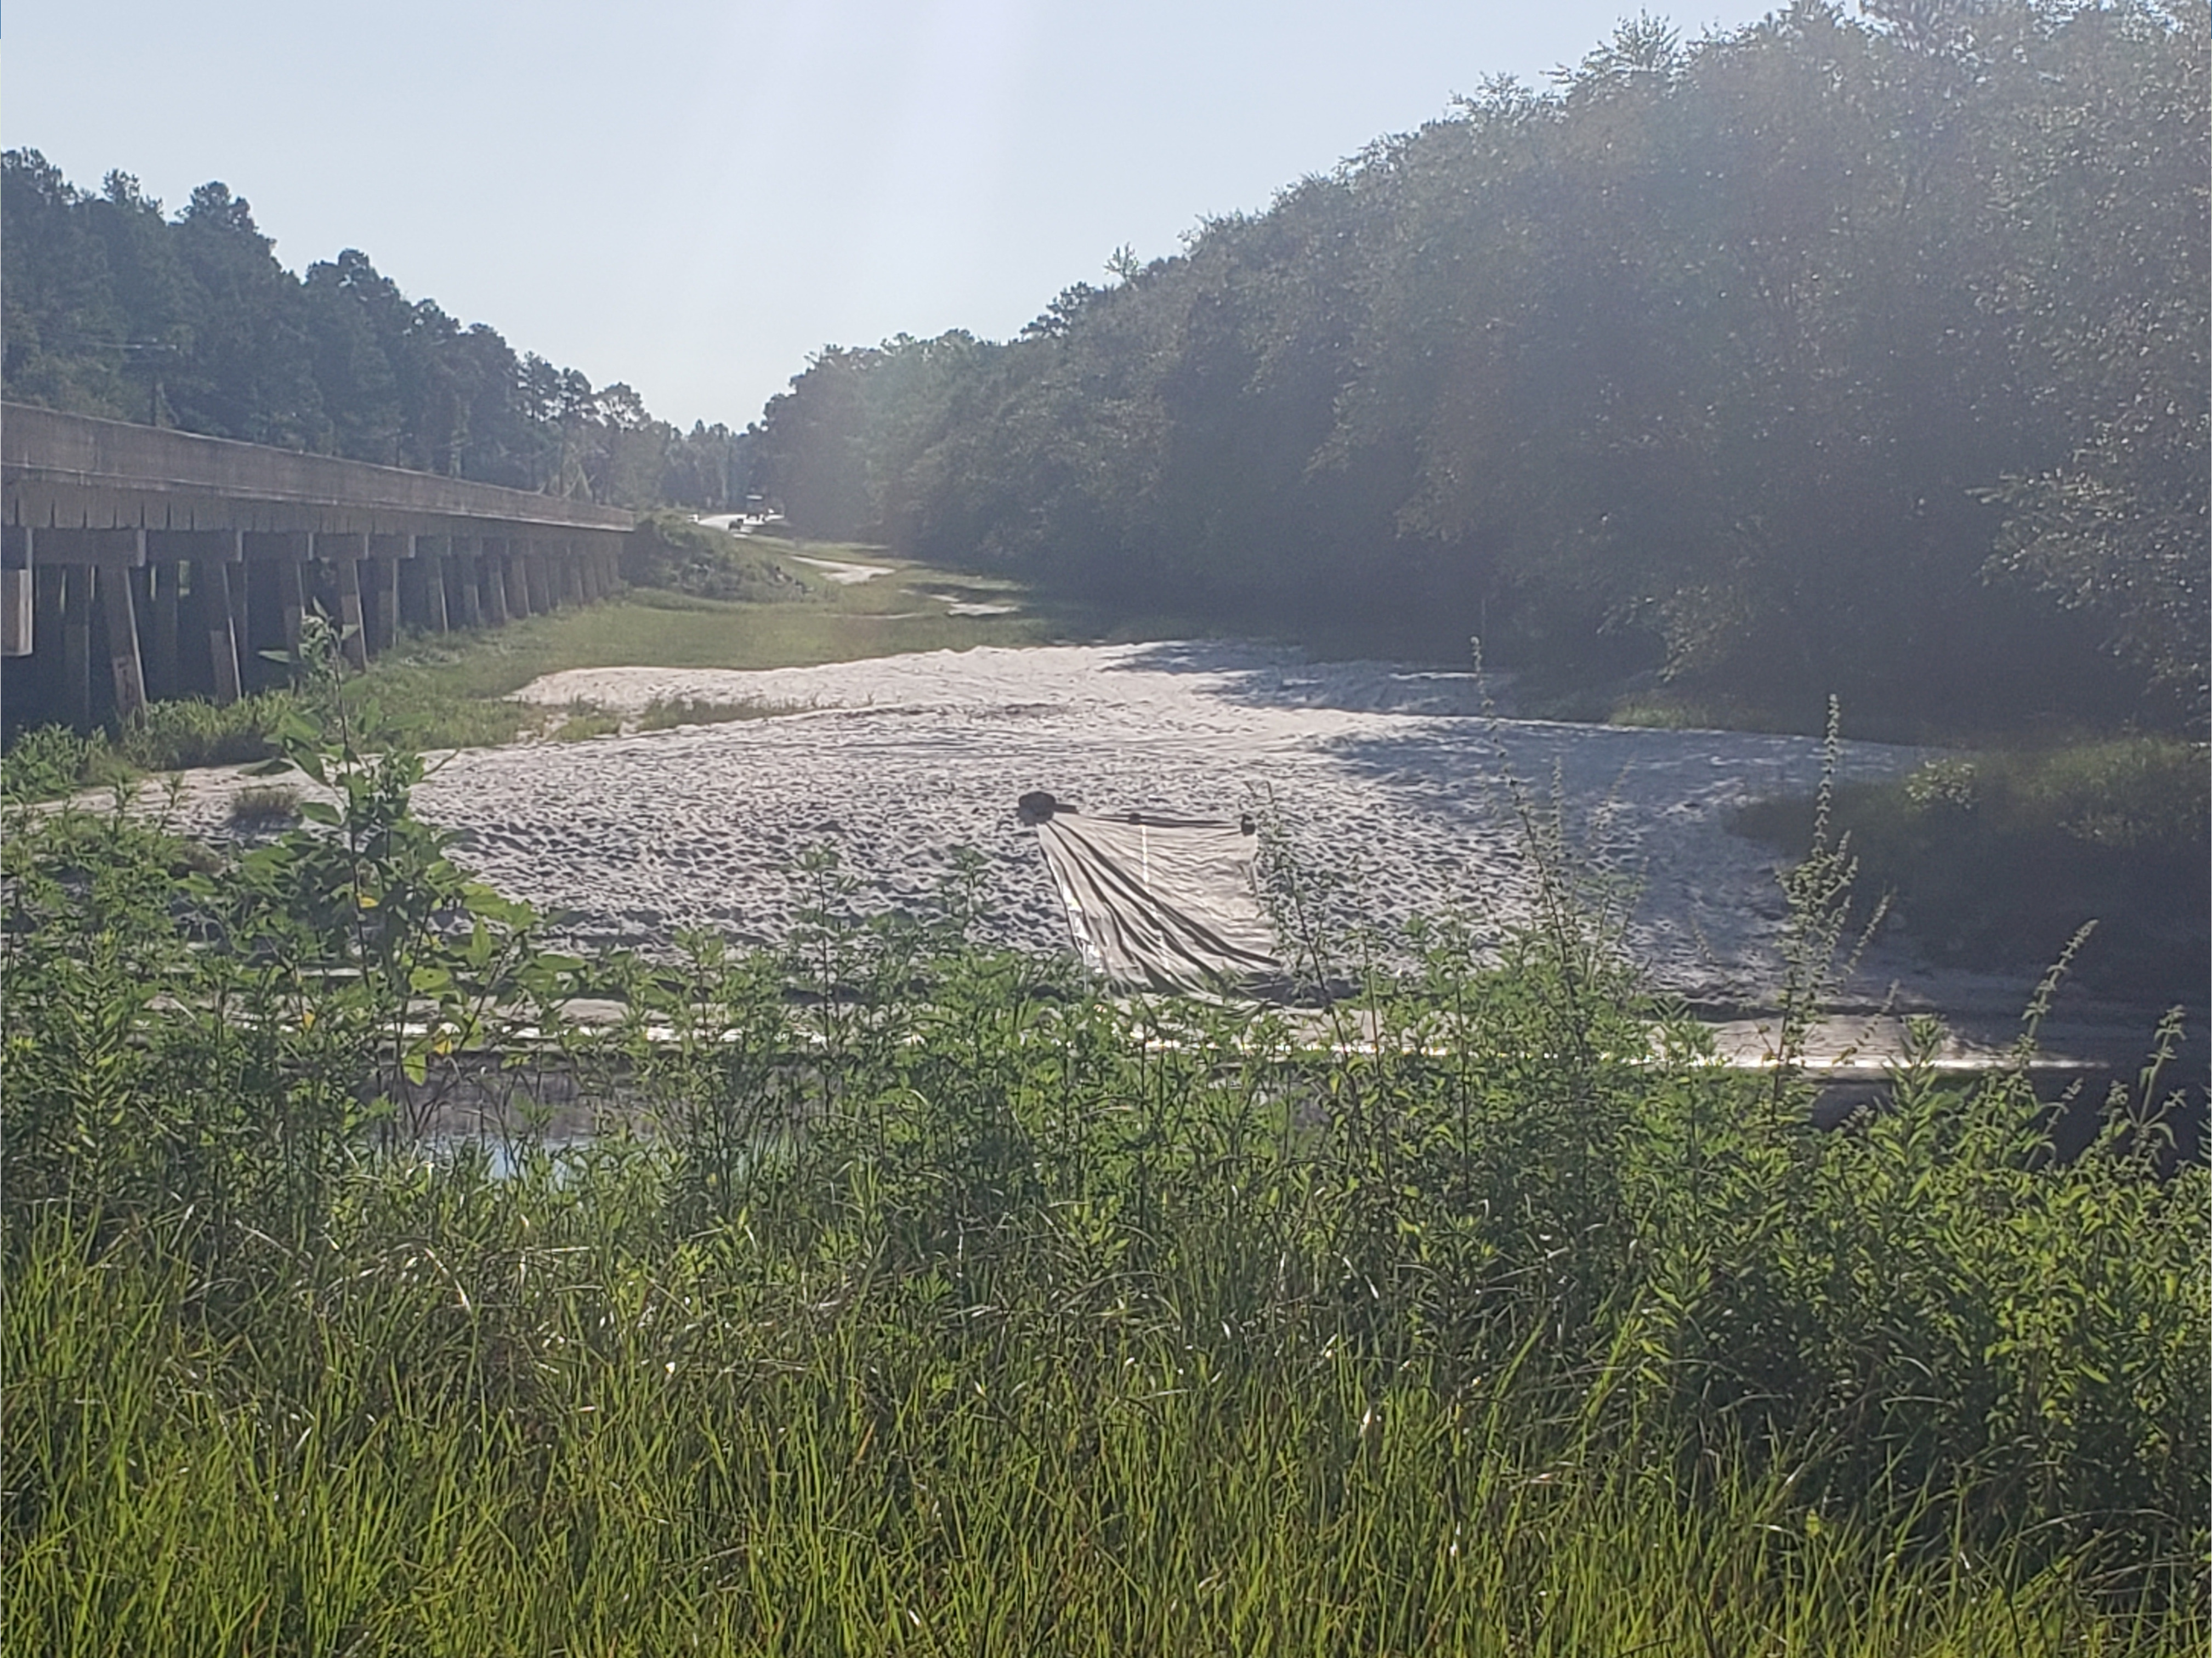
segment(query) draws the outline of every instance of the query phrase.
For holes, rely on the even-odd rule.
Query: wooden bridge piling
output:
[[[486,620],[482,598],[482,562],[475,537],[453,537],[449,567],[453,573],[453,594],[458,597],[460,625],[471,630],[484,626]]]
[[[165,558],[149,562],[144,572],[151,614],[146,641],[146,684],[150,695],[175,698],[185,695],[180,681],[179,618],[182,568],[176,561]]]
[[[111,566],[97,570],[98,586],[103,606],[117,718],[127,725],[143,719],[147,701],[133,595],[135,573],[131,568]]]
[[[201,616],[207,635],[214,701],[224,707],[238,701],[242,690],[231,588],[232,562],[222,558],[205,558],[194,564],[194,588],[201,596]],[[242,562],[238,568],[242,579]]]

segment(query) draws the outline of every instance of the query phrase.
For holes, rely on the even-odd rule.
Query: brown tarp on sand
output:
[[[1079,953],[1087,966],[1118,983],[1177,991],[1219,990],[1280,979],[1274,936],[1259,897],[1255,872],[1257,839],[1251,822],[1188,820],[1133,813],[1109,817],[1048,807],[1042,814],[1024,813],[1035,824]]]

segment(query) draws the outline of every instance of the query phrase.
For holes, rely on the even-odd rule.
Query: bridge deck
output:
[[[0,404],[0,482],[8,526],[53,530],[222,530],[272,532],[418,534],[483,532],[495,524],[510,533],[620,532],[632,526],[634,513],[591,503],[446,477],[11,404]]]

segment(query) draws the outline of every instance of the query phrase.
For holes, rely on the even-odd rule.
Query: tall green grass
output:
[[[2203,1643],[2207,1171],[2167,1166],[2163,1076],[2114,1094],[2106,1133],[2079,1158],[2055,1160],[2026,1071],[1945,1086],[1919,1049],[1879,1116],[1825,1136],[1805,1127],[1802,1079],[1731,1078],[1693,1027],[1643,999],[1566,899],[1493,966],[1440,932],[1418,973],[1368,980],[1328,1015],[1103,997],[1063,965],[968,947],[960,891],[928,922],[854,917],[833,857],[810,859],[817,903],[787,951],[740,956],[702,936],[671,961],[568,959],[539,946],[532,914],[470,884],[405,809],[414,763],[340,764],[295,729],[292,751],[343,782],[342,812],[184,878],[162,836],[128,817],[23,817],[0,844],[12,909],[0,951],[9,1018],[0,1218],[0,1552],[6,1653],[726,1651],[2186,1653]],[[420,1119],[491,1053],[519,1079],[550,1066],[627,1108],[631,1127],[571,1145],[519,1111],[497,1150],[425,1144]],[[624,1023],[581,1029],[561,1005],[586,984],[623,999]]]

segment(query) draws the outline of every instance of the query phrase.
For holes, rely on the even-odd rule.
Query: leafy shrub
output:
[[[624,580],[639,586],[672,590],[696,597],[725,600],[763,601],[805,597],[805,586],[757,550],[721,531],[701,525],[678,512],[663,511],[647,514],[625,538],[621,567]]]
[[[99,744],[58,725],[46,725],[20,733],[0,756],[0,790],[9,800],[26,801],[52,799],[70,793],[88,782]]]
[[[234,824],[251,826],[296,819],[302,814],[302,798],[298,788],[285,785],[252,786],[237,791],[231,798],[228,815]]]
[[[226,706],[195,700],[155,701],[149,705],[143,718],[123,727],[114,748],[129,765],[145,770],[173,770],[264,760],[277,750],[271,737],[278,720],[295,701],[290,691],[275,690],[248,695]]]

